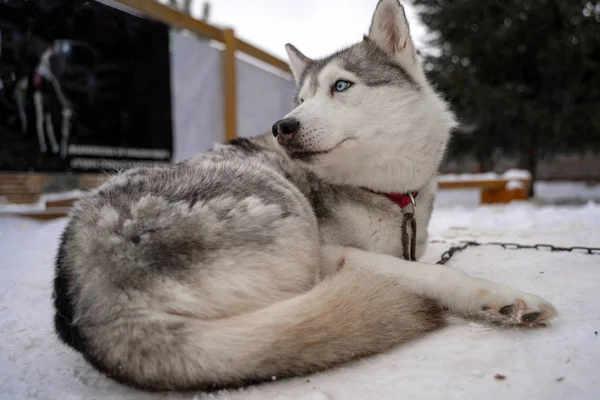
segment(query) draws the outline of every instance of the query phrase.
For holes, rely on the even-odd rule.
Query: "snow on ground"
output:
[[[545,329],[530,330],[506,329],[465,321],[456,321],[448,327],[425,338],[385,353],[312,376],[270,383],[245,389],[205,394],[181,394],[153,395],[135,391],[112,382],[88,366],[81,357],[58,342],[52,331],[51,285],[53,262],[59,235],[66,221],[39,222],[0,215],[0,399],[102,399],[106,398],[167,399],[278,399],[318,400],[387,399],[597,399],[600,387],[600,255],[591,255],[530,250],[505,250],[488,246],[471,248],[455,255],[448,265],[471,274],[538,294],[550,300],[561,313],[561,317]],[[460,240],[499,241],[600,247],[600,205],[590,202],[575,206],[548,206],[527,202],[518,202],[507,205],[471,206],[473,200],[457,192],[440,193],[430,227],[432,243],[423,260],[434,263],[444,250]],[[450,199],[459,204],[449,206]],[[496,380],[497,373],[505,378]]]

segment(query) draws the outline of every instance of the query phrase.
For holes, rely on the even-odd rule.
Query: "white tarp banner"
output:
[[[237,59],[238,111],[238,137],[245,137],[253,136],[270,130],[274,122],[282,118],[291,110],[293,98],[295,91],[294,83],[291,77],[284,77],[283,73],[278,75],[250,63],[242,59]]]
[[[190,35],[171,30],[171,62],[173,137],[173,162],[179,162],[224,141],[223,107],[223,62],[222,51],[208,41],[200,40]],[[242,59],[237,59],[238,137],[253,136],[270,130],[272,124],[291,110],[294,91],[294,84],[290,76],[275,73]]]
[[[223,93],[222,54],[217,48],[210,46],[208,41],[201,41],[194,37],[177,32],[171,30],[171,77],[172,99],[173,139],[173,162],[178,162],[188,158],[199,152],[208,150],[213,147],[215,142],[221,142],[223,137]]]

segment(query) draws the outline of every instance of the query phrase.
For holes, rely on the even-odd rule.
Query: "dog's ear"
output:
[[[398,0],[379,0],[371,21],[368,38],[373,41],[384,51],[391,57],[398,62],[407,66],[412,65],[415,61],[415,52],[413,43],[410,34],[409,26],[406,17],[404,8]]]
[[[298,85],[303,72],[307,65],[311,60],[299,51],[296,47],[289,43],[285,45],[285,48],[288,56],[290,68],[295,79],[296,85]]]

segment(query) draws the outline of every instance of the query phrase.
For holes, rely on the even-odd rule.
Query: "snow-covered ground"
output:
[[[67,221],[39,222],[7,216],[0,217],[0,399],[113,399],[124,398],[147,399],[293,399],[304,400],[349,399],[598,399],[600,389],[600,255],[528,250],[505,250],[489,246],[470,248],[456,255],[447,265],[463,270],[472,275],[485,278],[538,294],[550,300],[561,311],[561,317],[546,328],[533,330],[504,329],[466,321],[456,321],[446,328],[423,339],[382,354],[315,375],[237,390],[205,394],[148,394],[134,391],[112,382],[88,366],[81,357],[58,342],[52,331],[51,285],[53,262],[59,234]],[[432,243],[423,260],[434,263],[450,245],[461,240],[499,241],[600,247],[600,205],[592,202],[568,206],[547,206],[537,202],[517,202],[507,205],[477,206],[477,193],[443,191],[439,196],[430,228]]]

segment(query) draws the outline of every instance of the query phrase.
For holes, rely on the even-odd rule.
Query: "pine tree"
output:
[[[425,54],[425,65],[431,78],[448,97],[462,122],[477,127],[468,150],[482,160],[488,158],[494,149],[501,149],[508,153],[518,154],[523,162],[521,166],[530,169],[534,178],[536,161],[540,155],[567,151],[596,150],[600,147],[600,1],[560,0],[411,0],[419,11],[421,19],[431,31],[431,51]],[[465,146],[455,145],[454,152],[465,151]]]

